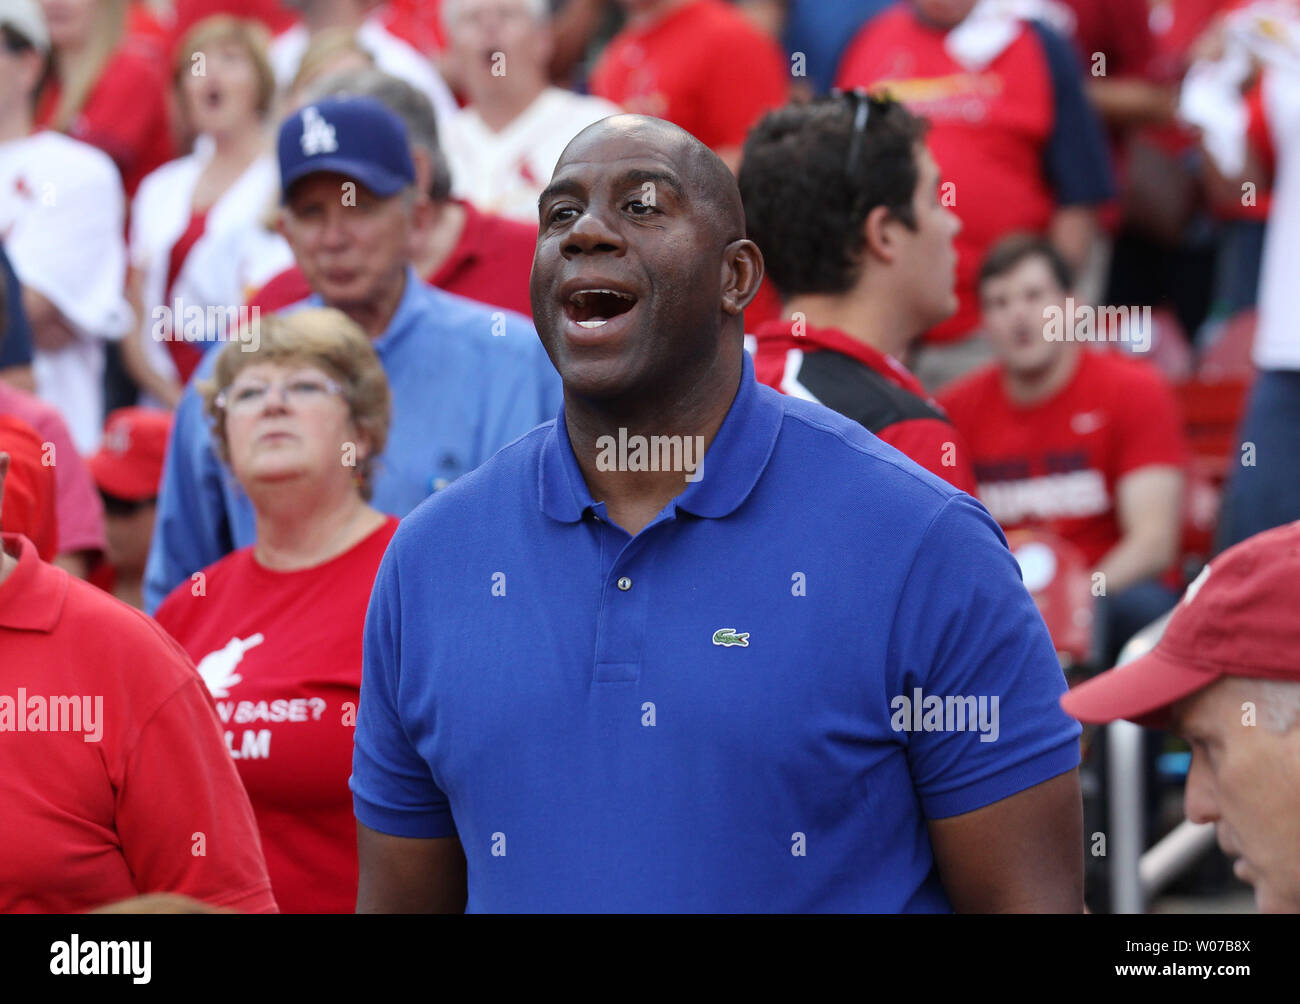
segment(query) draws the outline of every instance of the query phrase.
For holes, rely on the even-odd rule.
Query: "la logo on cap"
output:
[[[315,106],[308,106],[303,112],[303,133],[301,139],[301,146],[304,156],[311,156],[336,152],[338,148],[335,127],[324,120]]]

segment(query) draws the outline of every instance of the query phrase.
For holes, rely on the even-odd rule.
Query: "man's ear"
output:
[[[733,315],[740,315],[757,294],[764,275],[764,264],[761,252],[755,243],[747,239],[740,239],[729,244],[725,250],[722,265],[722,305],[724,312]]]
[[[428,152],[419,146],[411,146],[411,152],[415,178],[415,187],[418,193],[426,193],[430,192],[433,173],[433,164],[432,159]]]
[[[865,239],[864,253],[891,265],[897,254],[896,236],[894,228],[902,224],[892,216],[888,207],[882,205],[874,207],[863,222],[863,231]]]

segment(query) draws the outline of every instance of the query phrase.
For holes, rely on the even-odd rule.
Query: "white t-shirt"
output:
[[[258,224],[273,207],[278,194],[278,171],[275,159],[269,154],[254,161],[208,210],[202,235],[190,249],[167,297],[167,278],[173,246],[190,224],[195,187],[212,154],[212,143],[203,137],[192,154],[167,163],[148,175],[142,182],[133,201],[130,234],[130,264],[143,273],[142,300],[145,315],[140,321],[147,360],[160,375],[175,375],[175,369],[164,342],[153,336],[160,328],[155,308],[165,307],[173,313],[173,330],[182,327],[186,307],[239,307],[245,301],[238,271],[238,249],[231,246],[229,236]],[[222,247],[219,254],[208,253],[214,245]]]
[[[440,139],[452,174],[453,192],[485,211],[536,225],[537,219],[537,199],[549,181],[562,151],[575,135],[587,126],[622,110],[604,99],[579,95],[557,88],[547,88],[528,108],[498,134],[487,127],[474,107],[458,110],[442,128]]]
[[[457,104],[445,82],[429,60],[413,47],[388,31],[373,16],[364,22],[356,33],[357,43],[373,57],[377,69],[406,81],[426,94],[432,103],[439,125],[456,111]],[[292,83],[309,43],[309,32],[299,23],[277,36],[272,42],[270,56],[276,79],[281,89],[288,88]]]
[[[104,341],[121,339],[135,322],[124,295],[126,252],[124,237],[124,196],[118,171],[111,160],[100,150],[56,132],[41,132],[0,145],[0,237],[20,282],[47,297],[80,334],[71,345],[54,352],[35,348],[33,368],[38,395],[61,412],[79,452],[93,453],[100,441],[103,416]]]
[[[1262,102],[1269,132],[1276,154],[1276,167],[1273,180],[1272,199],[1264,240],[1258,296],[1258,319],[1252,359],[1260,369],[1283,370],[1300,370],[1300,326],[1297,322],[1294,298],[1297,282],[1300,277],[1300,67],[1267,67],[1262,78]]]

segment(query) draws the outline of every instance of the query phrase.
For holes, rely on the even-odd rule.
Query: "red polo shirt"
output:
[[[761,324],[756,330],[755,374],[758,381],[789,395],[816,401],[856,421],[920,465],[961,490],[974,496],[976,484],[967,446],[938,403],[924,389],[920,383],[898,360],[836,329],[804,325],[798,330],[790,319],[779,319]]]
[[[779,46],[732,6],[719,0],[694,0],[647,24],[626,28],[613,39],[601,57],[590,79],[590,91],[632,112],[664,118],[682,127],[712,149],[742,145],[749,129],[764,112],[785,103],[789,84],[788,67]]]
[[[435,274],[426,278],[426,282],[445,291],[530,316],[529,280],[537,237],[535,227],[479,211],[470,203],[457,200],[467,213],[459,242]],[[249,304],[267,312],[273,312],[297,303],[311,295],[311,290],[300,268],[295,265],[275,276],[250,298]]]
[[[81,912],[144,893],[177,892],[213,905],[248,912],[276,912],[251,805],[224,745],[214,707],[192,662],[152,619],[55,567],[41,562],[27,538],[6,533],[0,543],[19,563],[0,587],[0,820],[0,912]]]

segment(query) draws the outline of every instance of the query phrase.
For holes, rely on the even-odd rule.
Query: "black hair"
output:
[[[978,275],[978,287],[982,289],[986,282],[1010,272],[1024,261],[1035,257],[1044,259],[1063,292],[1071,290],[1073,279],[1070,267],[1055,246],[1043,236],[1033,233],[1014,233],[999,240],[986,255],[981,264]]]
[[[748,235],[763,252],[767,274],[783,299],[806,293],[845,293],[859,278],[865,245],[864,222],[871,211],[881,205],[911,230],[917,227],[912,203],[919,176],[917,145],[923,141],[928,124],[892,99],[839,95],[804,104],[794,104],[770,112],[748,133],[738,180],[745,210]],[[863,134],[854,142],[860,102],[866,102],[867,120]]]
[[[6,50],[12,53],[18,53],[35,49],[32,41],[9,24],[2,24],[0,28],[0,41]]]

